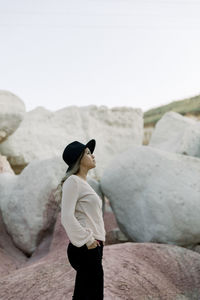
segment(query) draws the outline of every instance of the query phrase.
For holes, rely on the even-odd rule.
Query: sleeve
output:
[[[87,246],[88,246],[92,244],[95,239],[94,239],[92,230],[88,228],[84,228],[78,221],[75,216],[75,209],[78,198],[78,184],[75,179],[69,177],[63,185],[62,195],[61,206],[61,222],[70,240],[75,246],[80,247],[84,245],[86,242]]]

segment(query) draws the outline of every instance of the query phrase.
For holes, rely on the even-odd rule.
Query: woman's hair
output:
[[[55,196],[56,203],[58,203],[58,209],[60,210],[61,205],[62,193],[62,187],[66,179],[73,174],[77,174],[79,172],[80,168],[80,162],[85,152],[86,151],[83,151],[73,166],[72,166],[70,170],[66,172],[66,173],[61,180],[56,189],[54,193],[54,198]]]

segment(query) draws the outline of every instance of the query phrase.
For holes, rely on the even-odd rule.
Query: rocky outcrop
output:
[[[15,246],[11,237],[8,233],[5,225],[3,221],[1,210],[1,205],[0,207],[0,272],[1,276],[5,275],[14,270],[20,267],[27,259],[27,258],[22,251],[21,251],[16,247]],[[0,155],[0,181],[1,179],[1,175],[3,175],[3,173],[9,174],[9,176],[14,174],[14,173],[9,164],[6,158],[6,157]],[[1,195],[1,190],[0,193]],[[1,199],[0,202],[1,204]]]
[[[113,211],[107,198],[105,196],[104,212],[103,217],[104,215],[104,221],[106,233],[106,240],[105,244],[107,245],[111,244],[115,244],[129,241],[129,240],[119,228]]]
[[[155,129],[153,132],[149,145],[156,148],[167,151],[172,152],[193,156],[200,157],[200,122],[187,117],[184,117],[177,113],[173,112],[169,112],[164,115],[156,125]]]
[[[200,265],[200,255],[192,251],[177,246],[169,245],[146,243],[126,243],[122,244],[104,246],[103,260],[104,274],[104,300],[113,300],[130,299],[134,300],[149,299],[159,299],[163,300],[182,299],[186,300],[197,299],[200,294],[200,279],[199,275]],[[48,255],[37,261],[11,273],[6,276],[0,277],[0,288],[1,300],[13,300],[17,299],[26,300],[41,299],[45,300],[52,299],[60,300],[67,299],[72,299],[75,277],[75,272],[70,265],[66,253],[66,245],[59,243],[57,239],[58,245]]]
[[[200,267],[200,254],[177,246],[152,243],[127,243],[105,246],[103,256],[104,280],[104,300],[113,300],[130,299],[134,300],[149,299],[161,299],[165,300],[178,299],[182,299],[186,300],[197,299],[200,293],[200,279],[199,275]],[[21,264],[21,268],[15,271],[11,264],[13,260],[0,251],[0,270],[5,270],[6,264],[10,272],[1,273],[0,282],[0,290],[1,300],[13,300],[17,299],[24,300],[42,299],[43,300],[54,299],[59,300],[68,299],[72,299],[75,279],[75,272],[69,263],[67,256],[67,248],[69,241],[64,229],[61,224],[59,213],[50,245],[47,250],[45,243],[39,246],[32,257],[25,263]]]
[[[166,243],[186,246],[200,243],[200,208],[199,204],[200,194],[200,159],[167,152],[156,149],[149,146],[134,146],[127,151],[122,153],[112,161],[103,174],[101,181],[101,185],[103,192],[110,201],[119,226],[123,233],[133,241]]]
[[[27,165],[35,159],[48,159],[56,155],[61,156],[64,149],[67,144],[75,140],[85,143],[95,137],[97,144],[95,151],[96,161],[97,167],[92,172],[92,176],[99,178],[108,162],[118,153],[129,148],[132,144],[141,144],[143,133],[143,118],[141,109],[125,108],[115,108],[109,109],[103,105],[99,107],[92,105],[85,107],[78,107],[72,106],[53,112],[47,110],[41,107],[39,107],[27,113],[23,121],[20,126],[13,135],[0,145],[0,152],[7,157],[13,169],[18,173]]]
[[[0,212],[0,272],[1,276],[6,275],[17,269],[23,264],[27,261],[27,257],[23,254],[23,252],[16,248],[11,238],[8,234],[5,226],[3,221],[1,211]]]
[[[6,226],[8,232],[12,238],[16,246],[24,252],[30,255],[48,232],[54,223],[58,205],[53,195],[53,191],[57,186],[65,170],[65,164],[60,157],[41,161],[36,160],[27,166],[20,175],[15,175],[7,173],[0,174],[0,207],[2,212],[3,220]]]
[[[0,143],[4,140],[16,130],[20,124],[23,119],[25,112],[25,106],[23,102],[23,101],[13,94],[7,91],[0,91]]]

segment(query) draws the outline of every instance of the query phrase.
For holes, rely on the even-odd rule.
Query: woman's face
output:
[[[95,157],[94,154],[91,153],[89,148],[86,148],[84,152],[84,154],[81,160],[80,165],[88,169],[94,168],[96,165]]]

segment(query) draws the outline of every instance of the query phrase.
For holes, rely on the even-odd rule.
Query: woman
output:
[[[67,164],[69,166],[66,173],[66,179],[63,184],[62,189],[61,216],[61,222],[70,240],[67,250],[68,259],[71,265],[76,271],[76,275],[74,291],[72,299],[75,300],[102,300],[104,296],[104,275],[102,263],[103,250],[105,239],[105,230],[102,212],[102,201],[86,180],[88,171],[96,166],[95,158],[93,154],[96,143],[94,139],[92,139],[85,145],[77,141],[75,141],[67,145],[63,153],[63,159]]]

